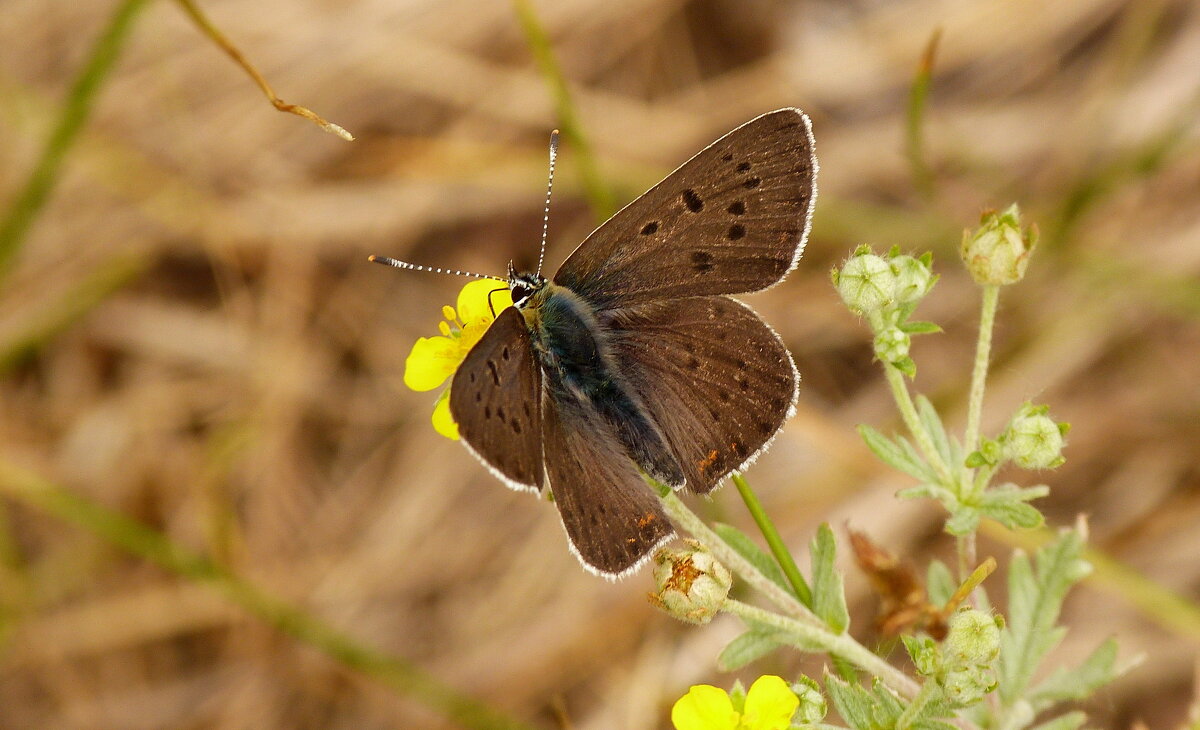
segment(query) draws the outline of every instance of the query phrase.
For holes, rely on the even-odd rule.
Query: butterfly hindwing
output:
[[[815,195],[816,162],[809,119],[797,109],[783,109],[757,117],[717,140],[595,230],[565,261],[553,281],[569,288],[602,310],[664,299],[759,291],[781,280],[794,266],[806,241]]]
[[[756,314],[740,302],[721,296],[654,302],[607,313],[604,320],[607,341],[617,367],[657,425],[682,468],[690,489],[707,494],[730,472],[746,466],[766,446],[794,410],[799,376],[784,343]]]
[[[523,316],[518,309],[510,307],[502,311],[469,353],[455,374],[450,393],[450,409],[465,444],[504,482],[515,489],[539,491],[544,483],[543,472],[541,405],[541,371],[534,357],[530,335]]]
[[[543,428],[547,458],[546,469],[550,487],[573,550],[584,566],[601,575],[611,578],[619,577],[636,568],[659,546],[675,534],[659,502],[621,446],[610,425],[595,412],[570,394],[547,387],[543,410]]]

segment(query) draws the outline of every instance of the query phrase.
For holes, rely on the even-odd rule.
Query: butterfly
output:
[[[781,281],[797,264],[810,228],[818,170],[810,121],[799,109],[785,108],[759,116],[718,139],[593,231],[551,277],[509,269],[506,282],[515,306],[503,310],[454,373],[448,404],[465,447],[510,488],[540,493],[550,489],[573,552],[587,570],[612,579],[630,574],[675,533],[643,475],[674,488],[706,495],[733,471],[745,468],[763,451],[794,411],[800,378],[789,352],[775,332],[748,307],[728,295],[764,290]]]

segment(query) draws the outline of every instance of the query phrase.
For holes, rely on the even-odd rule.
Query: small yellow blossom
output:
[[[751,686],[745,697],[742,710],[735,709],[733,698],[725,691],[709,685],[692,686],[687,695],[676,702],[672,710],[672,721],[676,730],[787,730],[799,704],[799,700],[782,678],[772,675],[765,675],[758,678]]]
[[[483,279],[468,282],[459,293],[455,307],[444,306],[442,312],[446,321],[438,322],[440,335],[428,338],[422,337],[415,342],[406,361],[404,379],[406,386],[417,391],[428,391],[440,387],[450,379],[470,351],[502,310],[513,305],[508,287],[494,280]],[[458,429],[449,411],[449,386],[438,397],[432,417],[433,426],[438,433],[455,440],[459,438]]]

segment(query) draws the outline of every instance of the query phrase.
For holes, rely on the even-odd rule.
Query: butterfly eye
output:
[[[511,296],[514,303],[520,303],[529,297],[531,292],[529,288],[523,285],[518,284],[511,287]]]

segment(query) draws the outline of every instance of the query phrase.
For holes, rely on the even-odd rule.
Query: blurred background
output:
[[[368,265],[368,253],[490,273],[537,263],[549,130],[562,121],[511,3],[471,0],[205,1],[201,7],[287,101],[306,105],[358,136],[351,144],[278,111],[174,2],[2,0],[0,21],[0,483],[0,728],[456,728],[431,706],[450,699],[408,669],[539,728],[667,728],[670,704],[693,683],[730,684],[713,659],[740,628],[731,618],[695,629],[651,609],[647,572],[614,585],[586,574],[569,553],[553,506],[503,488],[458,445],[435,434],[428,421],[436,393],[411,393],[401,383],[405,358],[416,337],[431,334],[464,280]],[[1200,124],[1200,6],[1189,0],[862,0],[560,0],[533,4],[566,77],[603,184],[623,204],[728,129],[774,107],[801,106],[813,119],[822,174],[813,235],[798,271],[771,292],[746,298],[788,342],[804,378],[798,414],[747,476],[798,553],[821,521],[858,528],[917,565],[954,553],[936,504],[897,502],[892,495],[912,482],[877,463],[853,431],[857,423],[900,428],[865,326],[843,309],[827,273],[858,244],[933,252],[941,281],[918,313],[946,329],[916,342],[917,384],[961,430],[978,316],[978,291],[957,260],[957,241],[983,210],[1017,202],[1044,234],[1025,281],[1002,292],[984,429],[994,432],[1025,399],[1036,399],[1073,426],[1062,469],[1010,477],[1053,488],[1042,505],[1054,525],[1090,514],[1093,544],[1134,572],[1104,571],[1074,592],[1062,618],[1071,629],[1050,664],[1077,662],[1107,636],[1146,662],[1084,705],[1096,727],[1183,727],[1193,702],[1200,623],[1195,605],[1146,602],[1137,581],[1150,580],[1193,602],[1200,598]],[[584,191],[579,146],[563,144],[546,263],[551,272],[597,222]],[[941,30],[916,158],[906,140],[910,92],[928,43]],[[26,194],[48,139],[79,124],[42,209]],[[856,637],[871,646],[877,601],[842,547]],[[751,527],[735,492],[692,503],[703,515]],[[821,663],[783,654],[738,674],[820,672]],[[984,540],[979,552],[1007,562],[1010,543]],[[108,75],[84,72],[106,54],[116,60]],[[323,632],[329,626],[354,639],[362,653]],[[71,99],[96,92],[90,115]],[[408,663],[374,663],[374,651]]]

